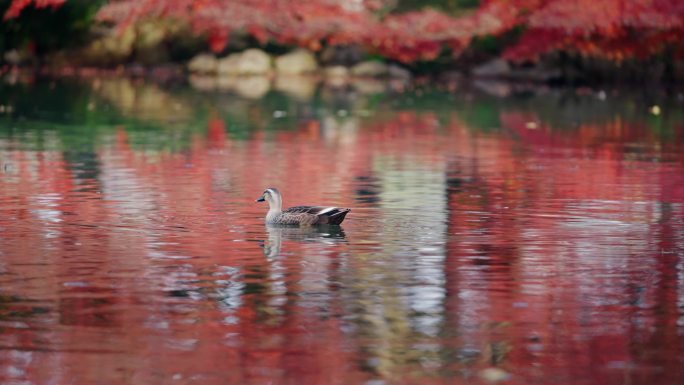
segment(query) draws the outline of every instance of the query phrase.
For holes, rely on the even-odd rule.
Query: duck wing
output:
[[[310,224],[340,224],[344,219],[347,213],[352,210],[345,208],[331,207],[321,206],[295,206],[283,211],[283,214],[290,215],[296,215],[302,217],[303,220],[306,216]]]
[[[307,214],[318,215],[326,211],[325,210],[334,208],[335,207],[315,206],[294,206],[296,207],[291,207],[283,211],[283,213],[290,213],[294,214],[296,213]]]

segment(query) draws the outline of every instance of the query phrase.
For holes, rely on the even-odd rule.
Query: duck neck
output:
[[[267,219],[270,219],[276,216],[282,212],[282,201],[280,196],[274,196],[268,201],[269,205],[269,210],[267,214]]]

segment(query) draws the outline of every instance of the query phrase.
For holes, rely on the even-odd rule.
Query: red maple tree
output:
[[[251,35],[261,42],[269,41],[302,46],[317,50],[325,44],[358,44],[389,58],[405,62],[435,59],[446,46],[458,55],[475,36],[499,35],[520,27],[523,32],[519,40],[504,52],[504,57],[514,60],[534,59],[553,51],[566,51],[618,61],[631,57],[644,58],[663,53],[684,57],[684,1],[677,0],[483,0],[476,10],[458,17],[428,9],[399,14],[380,15],[375,11],[383,4],[382,0],[363,0],[355,2],[343,2],[328,0],[289,1],[285,0],[114,0],[101,7],[97,19],[122,27],[147,18],[170,18],[189,24],[196,33],[205,34],[212,49],[218,52],[224,48],[232,34],[239,33]],[[13,0],[5,14],[5,19],[17,17],[25,7],[57,7],[66,0]]]
[[[561,50],[578,53],[585,56],[601,57],[617,61],[627,58],[644,58],[670,50],[678,56],[684,55],[684,47],[682,43],[684,35],[684,2],[677,0],[522,0],[510,2],[515,4],[514,11],[517,15],[517,24],[524,26],[525,31],[519,41],[505,52],[505,57],[512,59],[533,59],[544,53]],[[494,0],[500,2],[509,2],[504,0]]]
[[[60,6],[65,3],[66,0],[13,0],[3,16],[4,20],[6,20],[18,17],[24,9],[32,5],[37,8],[44,8],[51,7],[55,8]]]
[[[418,11],[397,15],[390,15],[380,18],[372,10],[378,6],[373,2],[360,2],[360,6],[352,7],[345,3],[326,0],[314,0],[302,2],[293,2],[281,0],[123,0],[109,3],[101,9],[97,18],[123,26],[147,17],[173,18],[189,23],[196,32],[207,34],[212,50],[221,51],[232,33],[246,33],[263,42],[270,40],[285,44],[295,44],[316,50],[324,44],[361,44],[383,55],[406,62],[422,59],[431,59],[437,56],[444,45],[459,50],[466,46],[471,36],[474,23],[470,20],[453,18],[433,10]]]

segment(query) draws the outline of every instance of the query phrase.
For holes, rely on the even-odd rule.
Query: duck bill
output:
[[[261,202],[265,201],[264,197],[262,195],[260,198],[256,199],[256,202]]]

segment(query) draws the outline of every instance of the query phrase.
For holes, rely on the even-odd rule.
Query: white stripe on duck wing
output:
[[[268,201],[269,205],[269,211],[266,216],[266,222],[270,224],[297,225],[314,225],[325,224],[338,225],[342,223],[347,213],[352,210],[345,208],[322,206],[295,206],[282,211],[282,197],[279,191],[274,188],[267,188],[257,201]]]

